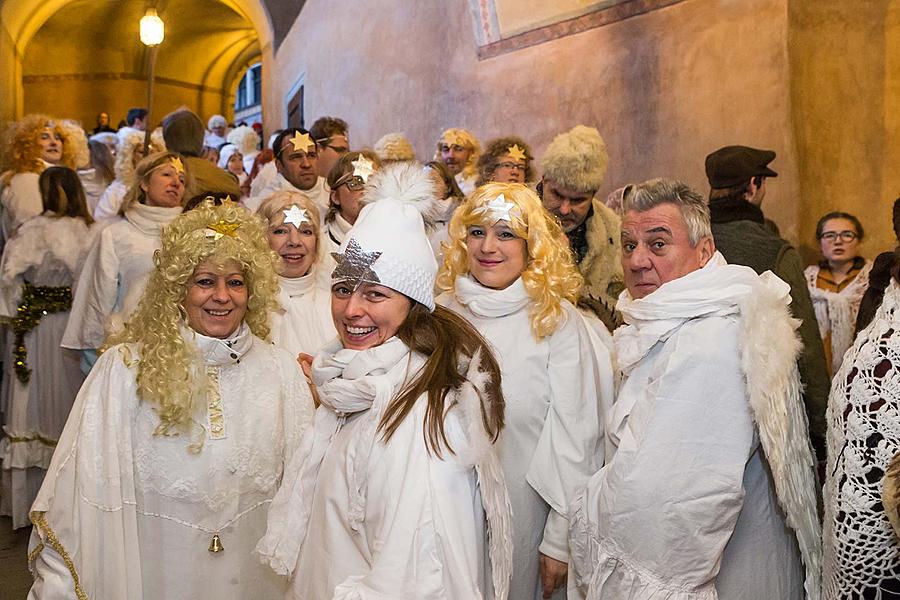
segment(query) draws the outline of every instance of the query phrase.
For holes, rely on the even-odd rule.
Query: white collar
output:
[[[148,235],[158,236],[162,228],[167,225],[183,212],[182,207],[163,207],[151,206],[143,204],[134,204],[124,212],[125,219],[144,233]]]
[[[278,277],[281,293],[291,298],[300,297],[305,295],[314,289],[316,285],[316,267],[314,264],[307,274],[301,277],[293,278],[284,277],[279,275]]]
[[[530,304],[532,300],[528,293],[521,276],[506,288],[501,290],[494,289],[483,286],[470,276],[458,276],[455,283],[455,295],[458,301],[462,304],[476,316],[491,318],[505,316],[517,312]]]
[[[182,335],[185,340],[194,342],[200,355],[207,366],[220,366],[236,364],[249,352],[253,344],[253,335],[248,325],[242,322],[235,332],[225,338],[215,338],[200,334],[186,325],[182,325]]]

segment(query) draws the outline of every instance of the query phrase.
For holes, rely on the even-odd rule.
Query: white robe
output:
[[[251,551],[265,529],[265,512],[280,481],[285,462],[297,446],[313,411],[308,388],[291,356],[251,335],[243,325],[229,348],[224,340],[196,336],[206,372],[213,374],[207,404],[197,422],[202,425],[203,448],[195,454],[187,449],[196,436],[153,436],[159,420],[153,406],[138,400],[136,385],[136,347],[114,346],[100,358],[79,394],[32,513],[36,524],[30,546],[35,583],[28,600],[76,599],[75,575],[81,590],[90,600],[195,600],[199,598],[276,600],[282,597],[286,582],[261,563]],[[213,553],[208,550],[213,535],[218,533],[224,552]]]
[[[153,254],[159,248],[161,229],[181,213],[181,207],[170,208],[154,207],[138,204],[128,210],[124,218],[116,221],[102,230],[89,251],[75,287],[72,308],[62,343],[63,347],[82,350],[95,349],[101,347],[108,333],[121,327],[136,308],[153,267]]]
[[[3,358],[3,381],[0,405],[5,435],[0,441],[0,463],[3,467],[0,485],[0,514],[11,515],[14,529],[30,525],[28,513],[37,493],[57,442],[84,377],[79,366],[79,353],[59,347],[68,318],[69,310],[43,315],[37,326],[25,335],[26,363],[31,372],[28,383],[24,383],[18,378],[13,367],[14,333],[10,327],[6,329],[6,354]],[[5,247],[0,265],[0,316],[10,319],[16,318],[25,280],[38,287],[71,287],[79,265],[96,230],[80,219],[65,217],[37,216],[23,223]]]
[[[314,267],[310,273],[300,278],[289,278],[279,277],[279,300],[280,308],[272,314],[271,329],[273,342],[296,358],[301,352],[314,356],[321,347],[336,336],[331,311],[331,294],[327,283]]]
[[[106,189],[100,197],[93,211],[93,216],[95,220],[111,219],[116,217],[118,214],[128,189],[127,185],[119,179],[115,179]]]
[[[303,194],[312,200],[316,205],[320,214],[320,222],[324,222],[324,217],[327,211],[330,200],[330,191],[323,177],[318,177],[315,185],[307,190],[300,190],[285,179],[279,172],[275,177],[268,182],[263,188],[256,191],[251,191],[251,196],[244,201],[244,205],[253,212],[257,211],[262,203],[276,192],[287,191]]]
[[[477,394],[460,394],[445,416],[445,432],[456,454],[444,450],[442,459],[426,450],[424,438],[425,395],[421,397],[387,442],[374,430],[389,402],[424,363],[424,358],[411,352],[395,337],[383,344],[365,351],[342,350],[338,340],[324,347],[316,358],[312,374],[323,402],[316,414],[313,429],[286,470],[285,479],[270,509],[267,533],[257,549],[278,572],[293,573],[289,598],[348,600],[435,600],[491,598],[499,582],[508,582],[509,567],[508,505],[498,463],[482,427]],[[343,375],[322,379],[322,364],[333,365],[344,359]],[[347,393],[336,400],[340,408],[332,407],[331,382]],[[492,525],[490,547],[486,538],[485,519]],[[507,598],[501,586],[498,598]]]
[[[873,265],[872,261],[867,261],[855,278],[839,293],[817,288],[816,281],[821,268],[817,265],[810,265],[804,272],[820,332],[820,336],[824,339],[831,333],[832,372],[836,373],[839,369],[845,353],[853,343],[859,306],[869,283],[869,274]]]
[[[616,330],[616,355],[625,377],[607,424],[607,461],[573,502],[570,538],[576,582],[590,600],[798,600],[804,597],[804,574],[794,532],[786,526],[779,502],[789,510],[809,572],[806,582],[809,599],[818,599],[820,548],[812,458],[796,368],[799,342],[787,309],[790,288],[769,273],[761,277],[746,267],[728,265],[718,252],[706,267],[665,284],[644,299],[634,300],[625,291],[618,303],[627,325]],[[747,384],[745,366],[752,375]]]
[[[541,599],[542,595],[539,567],[539,552],[563,562],[568,562],[568,505],[573,495],[603,463],[603,425],[601,403],[612,405],[613,373],[609,353],[572,305],[564,300],[564,323],[550,336],[537,341],[532,331],[529,310],[533,304],[520,278],[505,290],[488,290],[467,277],[459,277],[453,293],[442,294],[436,301],[465,317],[491,344],[502,371],[502,388],[506,404],[505,425],[499,440],[499,452],[513,511],[513,575],[510,598],[517,600]],[[552,597],[565,598],[565,592],[562,588]]]
[[[0,228],[4,239],[9,239],[22,222],[43,213],[43,202],[39,186],[40,173],[24,172],[13,174],[0,193],[0,206],[2,206],[2,219],[0,219]],[[50,166],[48,162],[44,166]]]

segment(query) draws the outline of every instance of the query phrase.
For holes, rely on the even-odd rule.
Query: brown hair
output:
[[[52,212],[56,215],[81,218],[88,224],[95,222],[88,209],[85,194],[80,180],[75,171],[66,167],[51,166],[45,169],[39,177],[39,187],[43,202],[43,210]]]
[[[329,172],[326,178],[326,183],[333,193],[338,186],[343,184],[349,179],[349,175],[353,173],[354,169],[352,162],[357,160],[362,156],[371,161],[376,169],[381,168],[381,162],[377,155],[373,151],[366,149],[359,151],[349,152],[341,156]],[[340,207],[329,199],[329,205],[324,219],[326,223],[332,222],[339,211]]]
[[[443,199],[451,197],[457,198],[460,203],[465,197],[454,177],[450,172],[445,163],[438,161],[428,161],[424,166],[436,172],[442,179],[447,189]]]
[[[146,192],[142,189],[141,185],[149,182],[152,172],[158,168],[180,157],[177,153],[168,151],[152,154],[142,159],[135,167],[135,175],[133,183],[126,193],[119,211],[119,215],[124,215],[128,209],[137,204],[146,204]],[[190,174],[185,171],[185,190],[190,186]],[[182,206],[191,198],[182,197]]]
[[[500,162],[499,157],[508,154],[509,148],[514,145],[518,146],[525,154],[525,166],[524,174],[525,182],[532,182],[534,174],[532,166],[533,156],[531,149],[525,141],[516,136],[508,136],[491,140],[479,158],[477,164],[479,179],[477,185],[482,185],[491,181],[493,174]]]
[[[406,384],[388,406],[378,426],[385,442],[389,440],[407,415],[411,412],[420,396],[427,392],[427,405],[425,414],[424,433],[426,448],[440,459],[444,448],[455,454],[447,439],[444,427],[444,419],[452,404],[448,406],[446,397],[468,381],[465,374],[460,371],[460,358],[471,360],[476,354],[480,356],[481,370],[489,376],[484,389],[476,389],[480,399],[482,424],[492,442],[496,441],[504,424],[504,400],[501,388],[500,367],[488,344],[472,325],[452,311],[439,305],[431,312],[422,304],[414,302],[406,319],[397,332],[397,337],[413,351],[425,355],[427,359],[417,378]]]

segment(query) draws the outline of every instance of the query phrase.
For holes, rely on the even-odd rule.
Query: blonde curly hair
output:
[[[44,114],[30,114],[18,121],[11,123],[4,133],[2,140],[3,153],[0,162],[0,171],[8,171],[12,173],[41,173],[46,166],[41,159],[40,134],[46,128],[50,128],[58,134],[63,143],[62,156],[59,166],[63,166],[76,170],[76,150],[70,142],[68,132],[50,117]]]
[[[183,305],[190,279],[199,265],[210,261],[219,266],[233,260],[239,264],[244,275],[248,293],[247,309],[244,320],[254,335],[265,340],[269,337],[269,313],[276,308],[278,287],[275,271],[277,256],[270,249],[265,237],[265,222],[236,203],[227,202],[217,207],[212,201],[205,201],[194,209],[181,215],[163,230],[160,249],[154,255],[155,266],[138,307],[121,332],[109,336],[101,352],[119,344],[133,344],[137,351],[137,383],[140,400],[154,405],[160,421],[153,435],[175,435],[191,432],[194,441],[188,448],[199,452],[206,432],[201,419],[195,418],[206,404],[206,393],[210,384],[201,358],[196,351],[182,336],[181,327],[186,326]],[[217,239],[208,235],[208,227],[221,221],[239,225],[232,235],[224,235]],[[135,359],[127,346],[122,352],[127,362]]]
[[[450,128],[443,132],[436,145],[434,160],[442,160],[441,153],[441,145],[445,143],[449,145],[457,144],[463,147],[471,149],[471,153],[467,162],[461,172],[464,178],[468,179],[477,173],[477,166],[478,160],[481,154],[481,147],[477,138],[468,130],[456,128]]]
[[[530,312],[532,332],[539,340],[554,333],[564,322],[563,300],[567,300],[573,304],[577,302],[583,279],[576,267],[566,238],[558,222],[544,209],[538,195],[523,184],[511,183],[489,183],[477,189],[455,212],[449,224],[449,245],[445,247],[443,264],[437,278],[437,286],[444,291],[454,291],[456,278],[469,272],[469,261],[466,241],[468,228],[473,225],[489,225],[488,214],[476,211],[502,194],[507,202],[511,203],[519,210],[511,212],[512,222],[508,225],[516,235],[526,241],[527,263],[521,275],[525,288],[533,302]]]

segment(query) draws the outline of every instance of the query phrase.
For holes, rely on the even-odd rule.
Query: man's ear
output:
[[[701,267],[705,266],[715,253],[716,251],[713,237],[709,236],[702,238],[698,244],[700,253],[700,261]]]
[[[751,177],[745,192],[743,196],[745,200],[750,200],[754,198],[758,189],[758,187],[755,181],[755,178]]]

